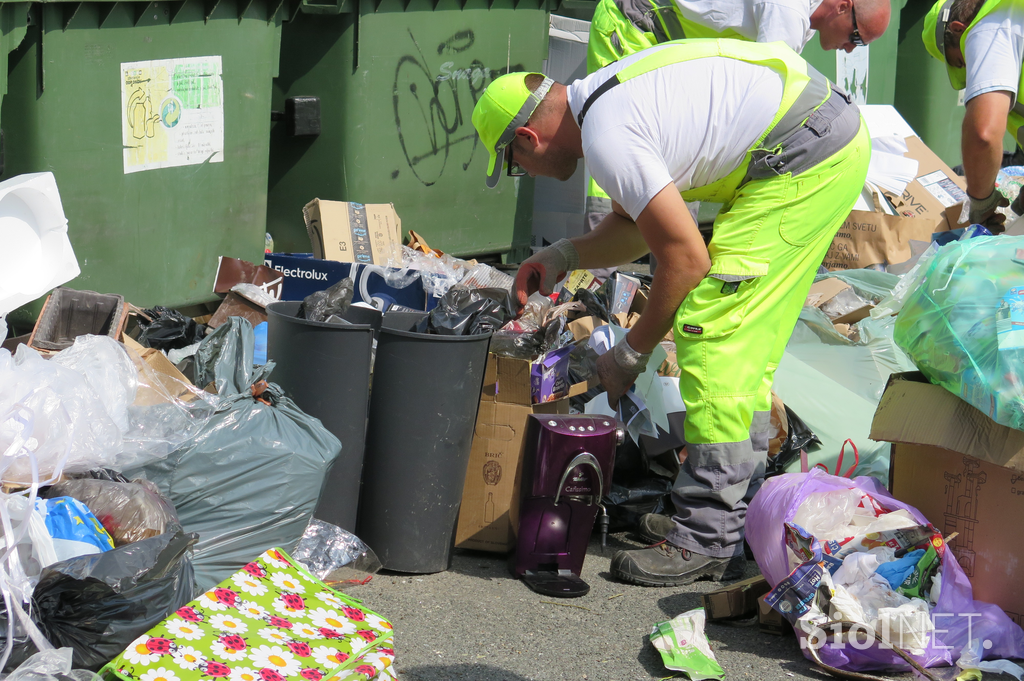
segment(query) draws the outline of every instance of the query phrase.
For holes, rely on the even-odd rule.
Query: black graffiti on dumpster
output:
[[[465,67],[457,67],[455,62],[445,58],[450,55],[465,53],[475,45],[475,33],[469,29],[457,31],[437,45],[435,59],[428,60],[410,28],[408,32],[416,54],[404,54],[396,63],[393,96],[396,131],[408,166],[418,180],[426,186],[434,185],[449,166],[449,160],[466,172],[480,143],[471,122],[472,110],[487,85],[496,78],[508,72],[525,70],[521,64],[508,65],[498,69],[490,68],[478,59],[474,59]],[[396,170],[391,173],[395,180],[401,172]]]

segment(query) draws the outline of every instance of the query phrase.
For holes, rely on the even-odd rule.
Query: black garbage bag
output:
[[[314,292],[304,299],[298,310],[298,317],[317,322],[323,322],[332,316],[343,317],[351,304],[354,294],[354,281],[350,278],[344,278],[325,290]]]
[[[574,301],[582,302],[587,309],[585,315],[589,315],[597,317],[606,323],[610,321],[610,317],[606,298],[603,293],[605,284],[595,292],[585,289],[581,289],[577,291],[573,298]]]
[[[769,458],[767,463],[765,477],[771,477],[785,472],[785,467],[800,456],[800,451],[814,444],[821,445],[820,440],[801,418],[786,404],[785,409],[789,428],[787,438],[783,443],[778,454],[773,458]]]
[[[628,438],[617,447],[614,467],[612,484],[603,496],[603,503],[609,517],[609,532],[636,530],[640,517],[647,513],[670,515],[675,513],[670,496],[674,479],[656,473],[643,447]]]
[[[88,555],[56,563],[44,569],[32,595],[32,618],[45,636],[56,647],[73,648],[75,667],[96,671],[119,654],[134,640],[195,597],[190,547],[198,535],[184,533],[179,526],[173,531],[99,554]],[[14,648],[6,669],[11,671],[37,650],[32,643],[24,643]]]
[[[137,318],[141,333],[137,341],[143,346],[161,350],[180,349],[201,341],[205,336],[205,326],[199,325],[192,319],[175,310],[160,306],[144,310],[144,315],[153,321],[148,321],[142,315]]]
[[[643,477],[620,484],[617,480],[612,483],[609,493],[605,495],[603,502],[609,516],[609,532],[615,532],[636,530],[640,517],[648,513],[653,513],[670,516],[675,512],[671,500],[672,480],[653,475]]]
[[[473,288],[460,285],[454,286],[439,299],[438,304],[419,325],[418,332],[442,335],[473,335],[497,331],[515,316],[510,293],[505,289]]]

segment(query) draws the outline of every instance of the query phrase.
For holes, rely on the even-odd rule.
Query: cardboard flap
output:
[[[837,278],[827,278],[813,284],[810,289],[807,297],[805,305],[820,307],[827,302],[846,289],[851,288],[849,284]]]
[[[496,358],[497,374],[497,401],[523,405],[530,405],[532,401],[531,380],[531,363],[527,360],[522,360],[499,356]]]
[[[476,428],[475,433],[477,437],[507,442],[516,438],[516,431],[510,423],[496,423],[478,422]]]
[[[891,376],[876,410],[869,437],[873,440],[897,443],[929,445],[967,455],[1002,466],[1024,471],[1024,432],[997,424],[982,412],[940,386],[929,384],[919,372],[909,372]]]

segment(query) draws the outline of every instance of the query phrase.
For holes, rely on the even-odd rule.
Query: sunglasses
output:
[[[866,44],[861,36],[856,19],[855,6],[851,3],[851,14],[853,29],[849,37],[850,42],[857,46],[865,46]]]
[[[521,177],[527,175],[527,172],[522,166],[515,162],[513,156],[512,143],[505,147],[505,159],[507,166],[507,176],[512,177]]]

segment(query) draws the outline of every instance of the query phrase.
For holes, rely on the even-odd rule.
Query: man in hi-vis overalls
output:
[[[489,154],[487,185],[494,187],[503,172],[569,179],[582,157],[613,200],[613,212],[591,233],[544,248],[521,265],[515,282],[520,303],[535,290],[547,295],[568,271],[626,264],[649,252],[659,261],[645,310],[624,340],[599,359],[599,376],[613,403],[632,385],[661,339],[675,329],[688,454],[672,494],[677,511],[666,529],[666,540],[648,549],[618,552],[611,562],[615,577],[643,585],[672,586],[703,577],[734,578],[743,574],[743,526],[748,500],[764,475],[772,379],[816,272],[832,240],[863,187],[870,154],[870,140],[856,105],[785,45],[723,40],[667,42],[627,57],[565,88],[540,74],[512,73],[494,80],[477,103],[472,120]],[[707,248],[683,200],[706,200],[725,204]]]

